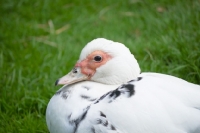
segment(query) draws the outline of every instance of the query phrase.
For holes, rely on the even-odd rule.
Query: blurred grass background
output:
[[[123,43],[128,46],[137,59],[141,67],[142,71],[148,71],[164,73],[173,75],[194,83],[200,84],[200,0],[116,0],[109,0],[107,1],[97,0],[37,0],[33,1],[29,0],[1,0],[0,5],[0,133],[28,133],[48,133],[45,121],[45,112],[48,101],[58,88],[54,86],[55,80],[68,72],[73,66],[77,60],[80,52],[84,45],[95,38],[102,37]]]

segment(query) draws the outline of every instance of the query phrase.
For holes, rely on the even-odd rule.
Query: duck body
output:
[[[48,128],[51,133],[74,133],[77,127],[77,125],[82,117],[82,116],[90,105],[92,103],[104,94],[112,90],[117,88],[119,85],[106,85],[95,82],[89,81],[84,81],[76,84],[68,85],[63,86],[63,87],[56,92],[49,102],[47,107],[46,114],[46,119]]]
[[[116,85],[105,85],[94,82],[88,81],[81,82],[70,86],[64,86],[53,96],[48,105],[46,114],[49,129],[51,133],[118,133],[172,133],[200,133],[200,86],[196,85],[175,77],[163,74],[153,73],[141,73],[138,78],[120,86]]]
[[[139,65],[136,60],[127,47],[120,43],[101,38],[99,38],[92,41],[85,46],[81,52],[80,56],[73,70],[63,77],[56,81],[56,85],[60,84],[64,85],[51,99],[48,104],[46,112],[46,121],[50,133],[200,133],[200,86],[188,82],[179,78],[165,74],[153,73],[141,73]]]
[[[87,112],[86,117],[81,123],[78,128],[77,133],[85,132],[89,133],[93,133],[94,131],[98,133],[144,133],[200,133],[200,86],[195,84],[189,83],[181,79],[171,76],[162,74],[152,73],[144,73],[139,76],[139,78],[130,82],[119,87],[115,90],[111,91],[91,105],[90,108]]]

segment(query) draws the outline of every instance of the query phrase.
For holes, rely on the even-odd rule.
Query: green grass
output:
[[[159,2],[155,0],[111,0],[107,1],[97,0],[94,1],[90,0],[67,0],[38,0],[34,1],[28,0],[2,0],[0,3],[0,81],[0,133],[48,133],[45,121],[45,112],[48,101],[54,93],[59,87],[54,87],[54,81],[58,78],[65,74],[71,69],[78,58],[80,51],[86,43],[95,38],[102,37],[121,42],[127,45],[138,60],[143,71],[148,71],[159,72],[173,75],[194,83],[200,84],[200,0],[160,0]]]

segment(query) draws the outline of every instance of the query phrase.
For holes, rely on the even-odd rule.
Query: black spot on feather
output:
[[[135,81],[139,81],[143,78],[141,77],[137,77],[137,79],[134,79],[127,82],[130,83]]]
[[[108,126],[108,121],[106,121],[108,120],[104,121],[101,123],[105,126]]]
[[[84,95],[81,95],[80,97],[89,101],[95,101],[96,99],[97,98],[92,98],[88,96]]]
[[[101,124],[102,122],[102,120],[101,119],[97,119],[97,124]]]
[[[91,98],[85,95],[81,95],[81,98],[85,99],[89,99]]]
[[[65,92],[62,93],[62,98],[67,99],[68,98],[68,94]]]
[[[116,89],[117,90],[115,90],[110,94],[110,98],[111,96],[114,100],[115,99],[119,96],[120,96],[121,92],[120,91]]]
[[[68,119],[70,119],[72,114],[72,112],[68,117]]]
[[[93,103],[95,104],[100,103],[98,102],[102,100],[108,95],[112,93],[110,92],[107,93],[103,95],[95,102]]]
[[[100,124],[106,127],[107,125],[108,127],[108,123],[109,124],[107,120],[103,119],[97,119],[97,124]]]
[[[131,80],[129,81],[127,82],[129,83],[134,81],[136,80]]]
[[[105,117],[106,119],[106,115],[102,112],[100,110],[100,116]]]
[[[96,133],[96,132],[93,126],[91,129],[91,131],[92,133]]]
[[[56,92],[55,95],[59,95],[62,91],[63,90],[60,90]]]
[[[143,77],[138,77],[137,81],[140,81],[142,78]]]
[[[130,97],[135,93],[134,86],[135,85],[129,84],[124,84],[122,87],[128,90],[129,94],[129,98]]]
[[[84,120],[90,107],[91,106],[87,106],[87,107],[83,109],[83,112],[77,119],[73,120],[69,120],[69,124],[71,124],[74,128],[74,129],[73,133],[76,133],[76,129],[77,130],[80,123],[81,122]],[[68,119],[71,118],[71,114],[72,115],[71,113],[68,117]]]
[[[116,129],[112,124],[111,126],[111,130],[116,130]]]
[[[85,89],[88,90],[91,89],[87,86],[81,86]]]

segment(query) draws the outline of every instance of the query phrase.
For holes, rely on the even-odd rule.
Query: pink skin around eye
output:
[[[95,73],[97,68],[103,65],[112,58],[111,56],[106,53],[102,51],[95,51],[93,52],[86,57],[86,59],[85,59],[80,62],[79,62],[74,66],[79,67],[81,68],[81,73],[89,76],[90,79]],[[98,62],[96,61],[94,61],[94,57],[98,55],[102,57],[102,60]]]

